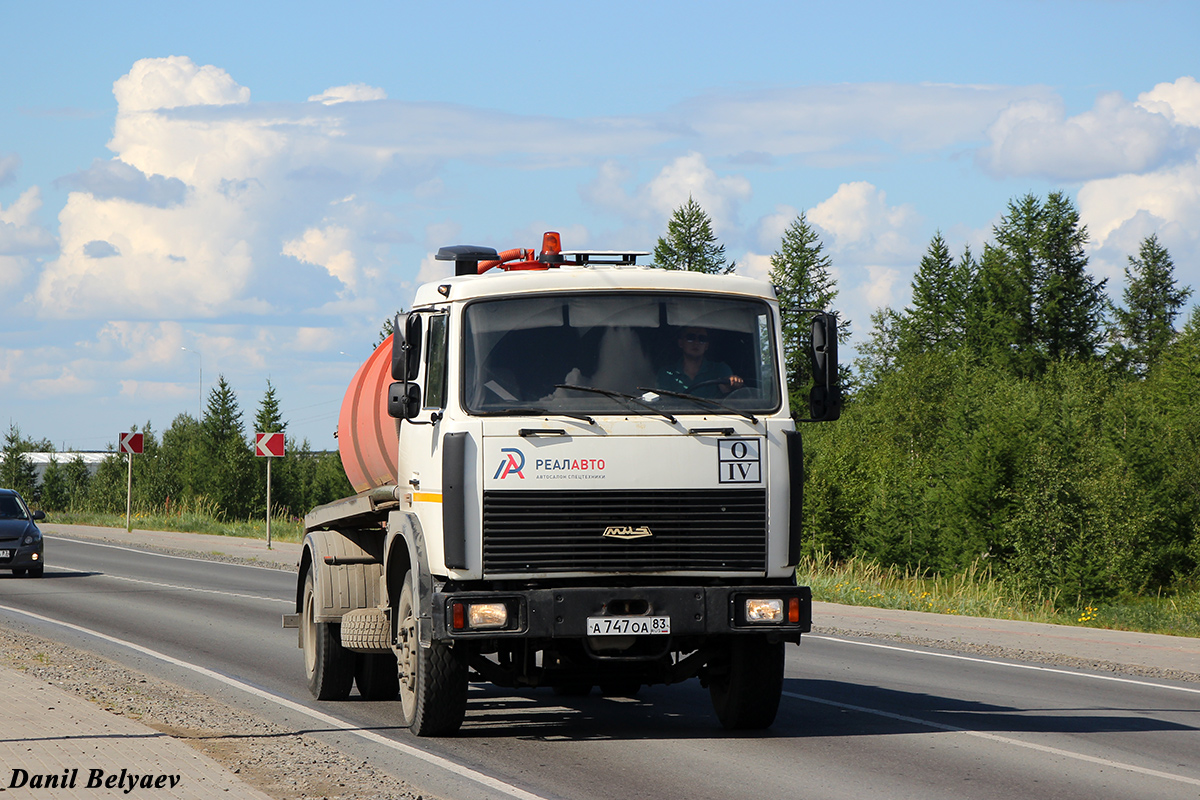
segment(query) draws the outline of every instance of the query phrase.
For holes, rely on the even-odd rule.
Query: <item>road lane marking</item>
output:
[[[791,692],[784,690],[783,695],[790,698],[922,726],[941,731],[961,734],[997,743],[1025,748],[1052,755],[1195,786],[1200,786],[1200,780],[1125,763],[1002,736],[973,730],[894,713]]]
[[[520,800],[544,800],[548,799],[442,757],[364,729],[352,723],[308,707],[284,697],[207,668],[184,661],[144,646],[78,625],[17,608],[0,605],[0,610],[22,615],[122,646],[171,665],[191,671],[313,719],[326,725],[338,729],[420,760],[510,797]]]
[[[1081,678],[1127,684],[1165,690],[1196,694],[1200,694],[1200,688],[1196,688],[1150,682],[1150,681],[1026,664],[1006,662],[958,654],[942,653],[879,643],[861,641],[825,635],[805,634],[803,638],[821,640],[864,647],[876,648],[917,655],[964,661],[994,666],[1043,672]]]
[[[135,578],[114,575],[101,572],[97,577],[168,589],[219,595],[229,597],[283,603],[291,605],[295,604],[295,598],[276,598],[252,595],[226,591],[209,589],[149,581]]]
[[[196,557],[175,555],[148,550],[129,547],[108,543],[74,538],[60,534],[45,534],[44,538],[48,539],[111,549],[163,558],[202,562],[212,564],[222,564],[229,566],[255,569],[270,570],[276,572],[290,572],[292,568],[259,565],[215,560]]]

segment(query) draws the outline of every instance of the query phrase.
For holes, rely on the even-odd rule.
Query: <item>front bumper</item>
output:
[[[503,591],[435,592],[432,599],[433,638],[441,641],[487,638],[580,639],[586,637],[587,617],[618,616],[670,617],[671,637],[699,637],[729,634],[772,633],[792,640],[811,630],[812,608],[809,587],[783,586],[686,586],[623,588],[597,587],[578,587],[507,592]],[[454,630],[452,607],[453,603],[504,603],[508,608],[508,623],[504,629],[472,630]],[[744,600],[754,598],[780,598],[786,609],[793,598],[799,603],[795,620],[770,623],[751,623],[744,620]]]
[[[27,569],[42,566],[44,555],[43,549],[44,545],[43,539],[39,537],[31,544],[23,544],[21,539],[0,541],[0,570]],[[8,557],[3,556],[5,552],[9,553]]]

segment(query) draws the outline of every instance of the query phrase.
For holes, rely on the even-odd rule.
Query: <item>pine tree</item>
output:
[[[867,342],[861,346],[859,357],[854,361],[858,378],[866,388],[876,387],[887,376],[891,374],[897,369],[900,352],[901,324],[901,316],[890,307],[883,307],[876,310],[871,316],[872,328]]]
[[[255,419],[255,432],[282,432],[286,430],[287,423],[283,421],[276,392],[270,380],[268,378],[266,391],[257,411]]]
[[[1086,227],[1080,224],[1078,212],[1069,198],[1060,192],[1051,192],[1042,208],[1041,221],[1043,232],[1038,245],[1035,265],[1036,285],[1036,332],[1047,358],[1052,362],[1077,358],[1089,358],[1095,355],[1102,337],[1105,280],[1097,281],[1086,272],[1088,260],[1084,250],[1088,237]]]
[[[211,391],[204,419],[201,425],[201,452],[199,461],[203,468],[200,479],[202,490],[225,514],[238,519],[247,518],[251,512],[254,484],[251,475],[253,457],[245,435],[241,411],[233,390],[221,375],[216,386]]]
[[[794,389],[805,387],[811,382],[811,366],[806,355],[809,336],[809,316],[802,313],[802,309],[830,310],[838,294],[836,282],[831,274],[831,259],[824,251],[818,234],[807,222],[805,214],[801,213],[784,232],[779,250],[771,256],[770,280],[775,285],[778,298],[784,312],[782,330],[787,374],[795,377]],[[841,322],[839,329],[839,338],[844,340],[848,334],[848,322]]]
[[[42,508],[47,510],[60,511],[66,509],[69,505],[70,498],[67,492],[67,485],[64,467],[59,464],[57,458],[52,455],[42,476],[42,480],[40,501]]]
[[[91,478],[91,473],[80,455],[76,454],[68,459],[62,469],[64,476],[66,499],[65,508],[71,510],[81,510],[87,507]]]
[[[1174,322],[1183,305],[1192,293],[1191,287],[1178,287],[1173,274],[1174,266],[1169,251],[1158,242],[1156,235],[1151,235],[1141,242],[1138,257],[1128,256],[1129,265],[1125,268],[1126,284],[1123,294],[1125,307],[1115,309],[1115,313],[1119,341],[1115,348],[1118,359],[1124,361],[1135,374],[1143,375],[1156,363],[1175,335]]]
[[[963,343],[966,325],[966,303],[974,270],[973,258],[968,247],[958,262],[953,260],[940,230],[935,235],[921,261],[912,283],[912,306],[905,311],[901,333],[901,349],[906,352],[925,352],[931,350],[955,350]]]
[[[25,454],[33,450],[31,443],[22,437],[18,426],[10,421],[10,427],[5,437],[2,455],[0,459],[0,486],[18,491],[29,503],[34,500],[37,481],[36,469]]]
[[[655,265],[663,269],[696,271],[711,274],[728,274],[736,268],[736,262],[726,264],[725,247],[717,244],[710,217],[690,195],[688,201],[673,212],[668,224],[667,236],[658,239],[654,252]]]

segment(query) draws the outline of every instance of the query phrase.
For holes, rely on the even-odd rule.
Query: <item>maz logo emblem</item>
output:
[[[649,528],[643,525],[636,528],[629,526],[610,526],[606,528],[602,535],[606,538],[612,538],[622,540],[631,540],[650,537],[654,536]]]

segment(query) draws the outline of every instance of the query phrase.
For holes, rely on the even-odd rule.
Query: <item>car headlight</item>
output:
[[[41,540],[40,534],[27,534],[24,538],[22,543],[25,545],[30,545]]]

